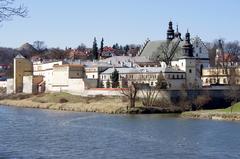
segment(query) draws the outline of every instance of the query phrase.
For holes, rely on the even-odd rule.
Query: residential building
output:
[[[203,73],[202,78],[203,86],[220,85],[240,85],[240,67],[226,67],[228,68],[220,67],[221,68],[216,67],[213,67],[209,68],[205,68],[203,69]]]

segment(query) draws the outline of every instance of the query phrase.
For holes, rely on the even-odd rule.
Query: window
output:
[[[226,79],[224,77],[223,82],[225,85],[226,83]]]
[[[189,69],[189,73],[192,73],[192,71],[193,70]]]
[[[153,82],[152,81],[150,85],[153,86]]]
[[[169,88],[171,88],[171,83],[167,84],[169,85]]]
[[[199,51],[199,53],[202,53],[202,48],[200,46]]]
[[[93,80],[95,76],[93,74]]]
[[[182,80],[184,77],[182,74],[181,76]]]
[[[206,79],[206,83],[208,83],[208,79]]]
[[[177,75],[177,79],[179,79],[179,75]]]
[[[172,78],[175,79],[175,75],[172,75]]]

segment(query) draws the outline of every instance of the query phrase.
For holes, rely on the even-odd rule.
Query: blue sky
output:
[[[94,36],[96,36],[99,43],[102,37],[104,37],[106,46],[117,42],[122,45],[127,44],[142,44],[146,39],[155,40],[165,39],[168,22],[171,18],[175,26],[178,23],[180,32],[184,35],[188,28],[192,36],[198,35],[204,41],[212,41],[218,38],[224,38],[228,41],[235,40],[240,40],[240,13],[239,8],[240,4],[240,0],[17,0],[18,3],[24,3],[29,9],[29,15],[26,19],[20,18],[14,18],[14,20],[2,23],[0,29],[0,46],[15,48],[26,42],[31,43],[36,40],[44,41],[48,47],[58,47],[62,48],[69,47],[76,47],[82,43],[84,43],[91,48]]]

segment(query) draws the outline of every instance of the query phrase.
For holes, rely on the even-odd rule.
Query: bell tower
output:
[[[188,89],[199,88],[200,86],[200,84],[197,78],[196,73],[196,60],[193,55],[193,47],[190,40],[190,34],[187,30],[187,32],[185,36],[185,41],[183,46],[182,47],[182,56],[179,60],[181,67],[182,65],[182,71],[183,69],[186,73],[186,86]]]
[[[189,57],[193,57],[193,44],[192,46],[190,39],[191,41],[190,36],[190,32],[189,34],[188,30],[185,36],[185,42],[182,48],[183,54],[183,56]]]
[[[170,21],[169,24],[167,32],[167,40],[171,40],[170,41],[174,39],[174,31],[172,21]]]

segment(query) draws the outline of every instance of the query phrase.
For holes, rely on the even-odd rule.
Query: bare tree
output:
[[[23,5],[21,5],[17,7],[14,6],[15,0],[0,0],[0,23],[4,21],[10,20],[15,16],[26,17],[28,12],[27,8]]]
[[[139,91],[139,88],[137,83],[132,82],[128,87],[129,88],[122,88],[121,90],[121,94],[122,94],[128,98],[129,102],[129,106],[130,108],[134,108],[135,106],[136,99],[138,91]]]
[[[179,38],[178,40],[166,41],[161,43],[159,47],[158,46],[156,53],[155,51],[152,58],[155,60],[159,60],[165,62],[167,66],[170,66],[171,65],[171,61],[172,61],[175,55],[175,54],[179,49],[179,44],[181,40]]]
[[[152,87],[148,85],[142,88],[144,89],[141,89],[141,92],[143,96],[143,104],[144,106],[151,107],[155,105],[156,103],[157,98],[160,92],[160,88],[159,90],[158,87]]]
[[[33,42],[33,47],[40,53],[44,52],[46,49],[47,48],[44,42],[45,41],[37,41],[39,40]]]
[[[239,41],[232,41],[234,42],[230,42],[226,43],[225,47],[225,51],[228,53],[235,55],[236,55],[240,54],[240,48]]]

